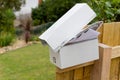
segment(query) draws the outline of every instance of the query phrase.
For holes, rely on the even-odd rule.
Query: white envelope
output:
[[[97,38],[100,33],[95,30],[99,30],[97,29],[100,28],[103,23],[103,21],[99,21],[90,25],[88,25],[88,27],[81,32],[74,38],[70,40],[67,44],[71,44],[84,41],[91,40]]]

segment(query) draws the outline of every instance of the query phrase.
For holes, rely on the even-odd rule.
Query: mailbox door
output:
[[[82,28],[84,27],[96,16],[95,12],[86,4],[84,3],[80,3],[78,4],[77,4],[72,8],[64,15],[56,22],[46,31],[42,34],[39,38],[46,41],[49,46],[56,52],[62,48],[67,42],[73,38],[84,29]]]

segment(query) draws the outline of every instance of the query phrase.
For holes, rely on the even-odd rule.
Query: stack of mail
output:
[[[100,33],[95,30],[98,30],[100,28],[103,23],[103,21],[99,21],[90,25],[88,25],[88,27],[81,32],[67,43],[68,44],[73,44],[79,42],[85,41],[89,40],[96,39]]]

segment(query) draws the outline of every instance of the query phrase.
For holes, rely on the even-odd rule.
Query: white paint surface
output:
[[[58,67],[62,69],[70,67],[81,64],[91,61],[99,59],[98,48],[98,41],[99,40],[96,39],[92,40],[81,42],[74,44],[66,46],[63,47],[59,52],[59,53],[54,52],[50,47],[50,58],[51,62],[57,66]]]

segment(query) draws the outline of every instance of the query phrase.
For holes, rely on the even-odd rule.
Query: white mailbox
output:
[[[52,62],[57,66],[62,69],[65,68],[73,66],[87,62],[98,59],[99,58],[98,49],[98,41],[97,37],[99,33],[96,31],[94,31],[98,28],[101,22],[100,21],[98,26],[97,24],[96,28],[94,24],[93,25],[88,27],[89,28],[84,28],[96,15],[94,11],[85,3],[81,3],[77,4],[72,8],[64,15],[57,21],[47,30],[39,37],[43,43],[45,43],[44,42],[48,44],[50,48],[50,58],[51,62]]]

